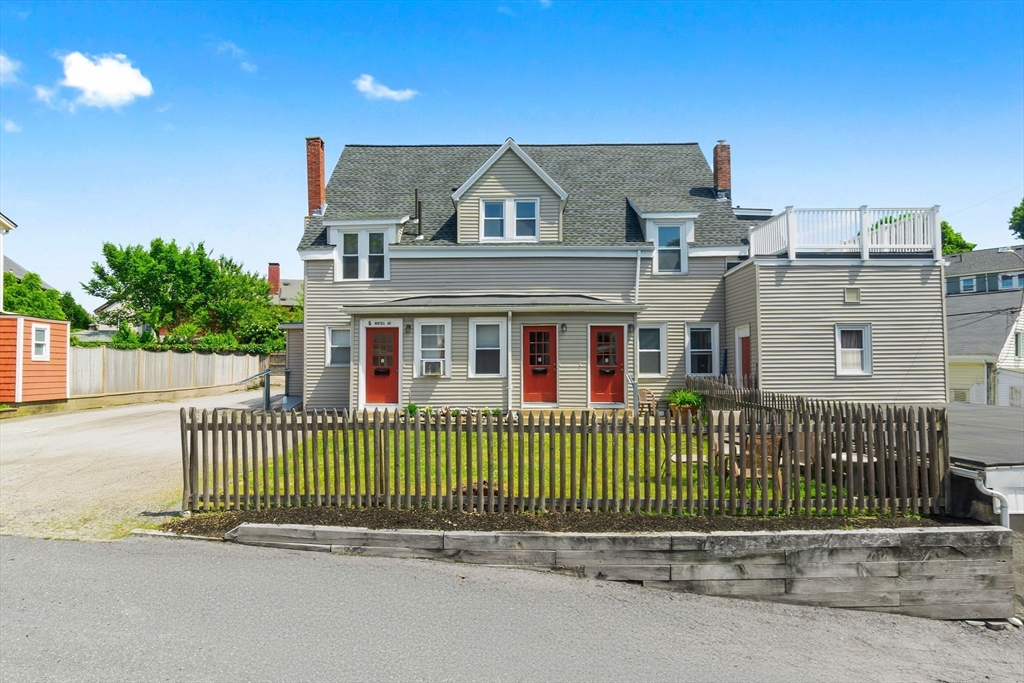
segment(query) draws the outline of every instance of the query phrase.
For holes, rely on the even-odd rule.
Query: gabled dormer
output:
[[[562,214],[568,195],[511,137],[451,195],[457,209],[457,234],[459,243],[529,243],[562,241]]]

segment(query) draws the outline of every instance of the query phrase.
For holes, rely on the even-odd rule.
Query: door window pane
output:
[[[504,237],[504,201],[496,201],[494,202],[484,202],[484,237]]]
[[[617,353],[618,349],[617,341],[618,333],[615,331],[597,331],[595,337],[596,337],[595,356],[595,365],[599,367],[617,367]]]
[[[531,366],[551,366],[551,343],[550,338],[552,334],[548,331],[531,331],[529,333],[529,362]]]

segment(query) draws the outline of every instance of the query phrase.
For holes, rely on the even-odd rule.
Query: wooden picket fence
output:
[[[585,510],[648,512],[701,515],[940,513],[948,500],[949,457],[945,410],[841,403],[789,410],[742,402],[679,415],[633,415],[627,412],[431,414],[379,411],[350,414],[344,411],[262,412],[182,409],[183,509],[198,510],[317,506],[410,508],[525,513]],[[725,404],[724,398],[708,395],[708,404]]]

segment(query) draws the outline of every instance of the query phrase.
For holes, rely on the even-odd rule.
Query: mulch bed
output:
[[[946,517],[867,516],[863,517],[817,516],[734,517],[730,516],[675,516],[640,513],[585,512],[528,514],[482,514],[421,509],[403,510],[380,508],[352,509],[321,507],[301,507],[257,510],[196,513],[167,522],[163,529],[176,533],[220,538],[226,532],[244,522],[365,527],[372,529],[403,529],[499,531],[614,532],[626,533],[680,531],[698,532],[811,530],[928,527],[977,524],[970,520]]]

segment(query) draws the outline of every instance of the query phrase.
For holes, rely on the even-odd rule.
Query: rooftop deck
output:
[[[750,255],[754,257],[778,257],[792,260],[802,257],[842,257],[866,260],[879,257],[932,258],[942,259],[941,230],[938,206],[927,208],[886,208],[798,209],[790,206],[764,223],[750,230]]]

